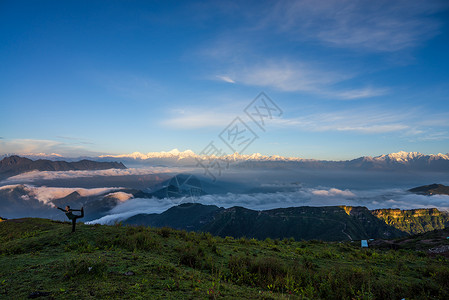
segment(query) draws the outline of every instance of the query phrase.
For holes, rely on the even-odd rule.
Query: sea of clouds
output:
[[[153,167],[147,167],[145,168],[112,169],[102,170],[82,170],[60,171],[32,171],[9,177],[1,182],[0,184],[23,183],[27,182],[28,183],[40,180],[47,180],[68,179],[88,177],[94,177],[101,176],[105,177],[116,176],[145,175],[153,174],[178,173],[188,171],[188,169],[182,168]]]
[[[367,172],[292,170],[226,170],[215,183],[205,176],[203,169],[198,169],[194,172],[202,181],[207,195],[193,198],[189,197],[173,199],[142,198],[134,198],[129,194],[119,191],[124,188],[132,188],[139,176],[156,175],[142,182],[142,189],[148,189],[151,183],[161,182],[178,173],[192,171],[186,168],[146,167],[147,168],[116,169],[89,171],[33,171],[8,178],[0,183],[0,189],[14,188],[18,184],[23,185],[28,194],[22,197],[33,197],[48,205],[52,205],[52,201],[66,196],[75,191],[84,197],[102,195],[109,195],[121,201],[105,217],[91,222],[98,223],[112,223],[123,220],[139,213],[160,213],[175,205],[191,202],[228,208],[236,205],[256,210],[304,206],[333,206],[337,205],[364,206],[370,209],[389,208],[409,209],[434,207],[443,210],[449,210],[449,196],[441,195],[426,196],[414,194],[406,191],[410,188],[435,182],[449,185],[449,175],[445,173],[406,173],[384,172]],[[80,187],[78,178],[86,178],[90,184]],[[107,182],[111,178],[117,178],[120,180]],[[63,178],[63,183],[57,182]]]
[[[18,185],[9,185],[1,186],[0,190],[10,190],[18,187],[22,187],[28,193],[22,196],[22,200],[29,200],[31,196],[43,203],[48,205],[53,206],[52,201],[56,199],[64,198],[74,192],[78,192],[80,196],[85,197],[101,195],[122,189],[121,187],[95,188],[89,189],[74,187],[50,187],[42,186],[38,187],[30,185]],[[125,195],[118,195],[123,198]],[[130,200],[130,197],[126,198]],[[111,194],[114,195],[114,193]]]
[[[360,191],[342,190],[335,188],[301,188],[295,191],[287,192],[265,193],[241,194],[228,193],[224,194],[206,195],[194,198],[188,197],[173,199],[158,199],[154,198],[150,199],[142,199],[138,198],[129,200],[119,204],[110,211],[109,214],[97,220],[91,221],[91,223],[111,224],[128,218],[134,215],[143,213],[147,214],[154,213],[161,213],[173,206],[183,203],[189,203],[193,202],[208,205],[215,205],[221,207],[228,208],[234,206],[240,206],[255,210],[265,210],[279,208],[306,206],[333,206],[337,205],[358,206],[364,206],[370,209],[391,208],[407,209],[436,207],[441,210],[449,210],[449,196],[441,195],[426,196],[413,194],[402,189],[376,190],[366,190]]]

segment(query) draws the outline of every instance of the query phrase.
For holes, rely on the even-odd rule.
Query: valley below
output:
[[[74,160],[69,163],[41,161],[37,164],[30,160],[9,159],[0,186],[0,259],[1,297],[56,299],[97,298],[129,299],[165,298],[330,299],[448,299],[449,214],[448,177],[446,170],[426,171],[421,155],[413,168],[402,165],[394,170],[393,156],[367,159],[347,169],[340,164],[282,161],[257,158],[237,163],[216,179],[209,178],[202,168],[192,166],[188,159],[158,158],[158,165],[145,163],[131,168],[120,162],[110,163],[103,158],[82,163]],[[78,221],[76,233],[70,233],[71,225],[64,214],[55,208],[67,206],[77,209],[83,207],[86,215]],[[361,248],[361,240],[366,241],[368,248]]]

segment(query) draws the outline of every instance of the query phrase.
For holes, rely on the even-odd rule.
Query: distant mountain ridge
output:
[[[43,159],[33,160],[15,155],[3,158],[0,162],[0,177],[6,177],[13,176],[18,174],[35,170],[40,171],[58,171],[81,170],[91,170],[120,169],[126,169],[126,166],[120,162],[100,162],[89,160],[82,160],[75,162],[69,162],[60,160],[56,161]]]
[[[233,207],[226,209],[211,205],[206,205],[191,203],[186,203],[171,208],[160,214],[139,214],[125,220],[124,224],[160,227],[166,226],[178,229],[209,232],[215,235],[264,239],[267,238],[278,239],[293,237],[297,240],[304,240],[317,239],[330,241],[375,238],[391,238],[403,236],[449,227],[449,214],[435,209],[404,210],[386,209],[369,211],[366,207],[336,206],[320,207],[310,207],[306,206],[274,209],[262,211],[257,211],[240,207]]]
[[[103,155],[99,157],[100,159],[109,158],[120,159],[128,161],[153,162],[162,163],[171,163],[185,165],[195,165],[199,161],[215,159],[226,163],[233,163],[235,167],[244,168],[278,168],[291,167],[314,168],[337,169],[375,169],[382,170],[407,169],[428,170],[449,171],[449,154],[432,154],[428,155],[417,152],[408,152],[402,151],[374,157],[369,156],[365,156],[350,160],[342,161],[328,161],[324,160],[308,159],[297,157],[287,157],[276,155],[269,156],[258,153],[250,154],[242,154],[236,153],[220,156],[215,156],[199,155],[190,150],[182,151],[176,149],[166,152],[152,152],[145,154],[139,152],[135,152],[130,154],[114,155]]]
[[[410,189],[409,191],[413,193],[425,195],[449,195],[449,186],[447,186],[440,184],[438,184],[434,183],[436,184],[426,185]]]
[[[199,161],[204,161],[217,160],[238,168],[293,168],[297,167],[309,169],[353,169],[386,170],[407,170],[430,171],[449,171],[449,153],[445,154],[440,153],[436,154],[424,154],[417,152],[409,152],[401,151],[393,153],[376,156],[363,156],[355,159],[338,161],[326,160],[310,159],[298,157],[288,157],[277,155],[263,155],[259,153],[247,154],[242,154],[236,153],[219,156],[197,154],[191,150],[181,151],[174,149],[170,151],[153,152],[145,153],[135,152],[127,154],[112,155],[108,154],[95,157],[81,157],[87,159],[104,162],[104,161],[119,160],[129,165],[133,165],[137,166],[141,164],[157,166],[181,166],[190,167],[197,166]],[[42,158],[56,160],[63,157],[56,153],[49,154],[41,153],[37,154],[28,154],[23,156],[34,158]],[[68,161],[73,161],[75,158],[63,158]]]
[[[146,154],[138,152],[134,152],[130,154],[112,155],[100,155],[101,158],[107,157],[108,158],[128,158],[144,160],[158,158],[174,158],[180,160],[187,158],[218,158],[238,161],[239,160],[273,161],[321,161],[314,159],[308,159],[297,157],[287,157],[276,155],[267,156],[259,153],[247,154],[240,154],[237,152],[232,154],[220,156],[210,155],[212,156],[195,154],[192,150],[180,151],[178,149],[174,149],[167,152],[163,151],[159,152],[150,152]],[[409,162],[413,160],[422,158],[434,160],[442,159],[445,160],[449,160],[449,154],[442,154],[440,153],[436,155],[432,154],[428,155],[417,152],[410,152],[400,151],[398,152],[374,157],[368,156],[364,156],[357,159],[363,159],[371,161],[380,161]]]

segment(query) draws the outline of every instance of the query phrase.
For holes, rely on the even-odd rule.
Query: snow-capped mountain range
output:
[[[383,155],[371,158],[373,160],[376,161],[394,161],[400,163],[406,163],[415,160],[419,159],[438,160],[440,159],[445,160],[449,160],[449,153],[447,154],[442,154],[440,153],[435,155],[433,154],[427,155],[417,152],[410,152],[400,151],[400,152]],[[368,159],[370,158],[369,156],[364,158]]]
[[[134,152],[130,154],[112,155],[101,155],[100,158],[129,158],[142,160],[155,159],[164,159],[166,158],[180,160],[191,158],[205,159],[212,158],[217,158],[225,160],[240,161],[319,161],[314,159],[306,159],[298,157],[287,157],[276,155],[268,156],[257,153],[250,154],[248,155],[236,153],[220,156],[213,155],[209,156],[196,154],[192,150],[180,151],[178,149],[174,149],[167,152],[164,151],[160,152],[150,152],[146,154],[143,154],[139,152]],[[398,152],[374,157],[368,156],[364,156],[358,159],[363,159],[367,161],[388,162],[406,163],[415,160],[423,159],[430,160],[449,160],[449,154],[432,154],[428,155],[417,152],[410,152],[400,151]]]
[[[259,153],[249,154],[242,154],[236,153],[220,156],[211,155],[211,156],[197,154],[191,150],[181,151],[174,149],[169,151],[143,153],[135,152],[130,154],[112,155],[103,155],[96,157],[88,157],[87,159],[99,161],[118,161],[122,162],[129,167],[138,167],[142,165],[149,166],[170,166],[193,167],[198,166],[198,161],[215,160],[230,163],[234,166],[240,168],[306,168],[313,169],[317,168],[334,169],[375,169],[398,170],[402,169],[436,171],[449,171],[449,154],[424,154],[417,152],[408,152],[402,151],[373,157],[369,156],[365,156],[350,160],[344,161],[330,161],[311,159],[307,159],[299,157],[287,157],[276,155],[267,156]],[[41,158],[56,160],[64,159],[68,161],[75,160],[72,158],[63,158],[53,153],[51,159],[48,155]],[[33,154],[22,155],[35,159],[40,156]]]
[[[167,152],[164,151],[160,152],[150,152],[146,154],[143,154],[139,152],[134,152],[130,154],[114,155],[101,155],[100,158],[128,158],[144,160],[153,159],[173,159],[177,160],[190,159],[201,159],[218,158],[223,160],[242,161],[252,160],[259,161],[299,161],[304,159],[296,157],[285,157],[277,155],[267,156],[259,153],[255,153],[248,155],[243,155],[236,152],[232,154],[220,156],[211,155],[211,156],[204,155],[200,155],[195,153],[191,150],[182,151],[182,152],[177,149],[172,150]]]
[[[236,153],[228,155],[218,156],[209,156],[197,154],[190,150],[182,151],[176,149],[166,152],[152,152],[145,154],[137,152],[131,154],[117,155],[103,155],[99,159],[111,159],[124,161],[125,164],[130,164],[138,162],[165,165],[173,165],[192,166],[196,165],[198,161],[215,159],[229,163],[233,163],[234,166],[241,168],[285,168],[332,169],[350,169],[407,170],[449,171],[449,154],[424,154],[417,152],[408,152],[402,151],[373,157],[369,156],[365,156],[351,160],[343,161],[328,161],[295,157],[287,157],[276,155],[269,156],[258,153],[250,154],[249,155]]]

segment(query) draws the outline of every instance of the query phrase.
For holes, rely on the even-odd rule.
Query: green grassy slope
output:
[[[449,262],[442,256],[429,256],[424,251],[360,249],[359,242],[327,243],[314,241],[304,242],[269,240],[264,241],[215,237],[207,233],[196,233],[163,228],[158,229],[139,227],[89,225],[79,224],[76,233],[70,234],[70,224],[41,219],[19,219],[0,222],[0,298],[11,299],[24,299],[34,292],[50,293],[38,299],[147,299],[151,298],[170,299],[226,298],[278,299],[449,299]]]

